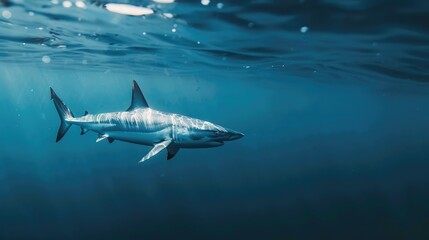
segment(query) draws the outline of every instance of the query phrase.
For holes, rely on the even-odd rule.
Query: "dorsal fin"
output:
[[[126,110],[128,111],[132,111],[139,108],[149,108],[149,107],[145,98],[144,97],[140,88],[135,80],[133,80],[132,93],[132,99],[131,106]]]
[[[87,112],[86,110],[83,116],[85,116],[89,114],[88,110]]]

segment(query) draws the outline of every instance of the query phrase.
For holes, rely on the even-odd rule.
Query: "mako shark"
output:
[[[81,127],[81,136],[90,130],[99,134],[96,143],[106,139],[111,143],[116,140],[150,146],[154,147],[139,161],[142,162],[151,158],[166,148],[168,153],[167,160],[171,159],[176,155],[180,148],[205,148],[222,146],[224,142],[238,139],[244,136],[244,134],[209,122],[177,114],[162,112],[150,108],[141,90],[136,81],[133,81],[131,106],[126,111],[95,114],[89,114],[86,110],[84,115],[80,117],[74,117],[72,112],[57,95],[51,87],[50,89],[51,97],[58,112],[61,121],[56,140],[58,143],[69,129],[71,125],[76,125]]]

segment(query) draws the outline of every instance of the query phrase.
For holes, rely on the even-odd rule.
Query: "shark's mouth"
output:
[[[220,145],[218,146],[224,145],[224,142],[219,140],[215,140],[217,141],[212,141],[214,142],[218,144]]]

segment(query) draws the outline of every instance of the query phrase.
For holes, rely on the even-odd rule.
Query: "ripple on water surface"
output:
[[[159,0],[145,1],[103,1],[99,0],[85,1],[24,1],[2,0],[0,4],[0,61],[5,62],[44,64],[49,63],[50,67],[80,68],[84,65],[91,68],[104,70],[112,68],[123,69],[124,62],[134,72],[162,71],[166,68],[183,73],[192,73],[206,69],[221,69],[226,72],[259,72],[268,71],[286,76],[293,75],[322,79],[393,82],[429,82],[428,66],[429,46],[429,3],[425,1],[396,1],[394,5],[385,0],[371,1],[356,1],[348,2],[328,0],[304,1],[190,1]]]

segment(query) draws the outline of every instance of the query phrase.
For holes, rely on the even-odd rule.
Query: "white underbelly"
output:
[[[118,131],[106,132],[107,135],[113,139],[128,142],[140,144],[145,145],[153,145],[160,142],[165,140],[166,139],[170,139],[170,132],[172,132],[167,129],[165,129],[160,131],[154,132],[145,132],[129,131],[131,132],[125,131]]]

